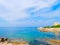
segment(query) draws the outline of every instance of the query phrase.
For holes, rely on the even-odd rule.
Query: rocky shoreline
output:
[[[21,40],[20,41],[16,39],[11,39],[11,40],[7,38],[0,38],[0,45],[29,45],[29,43],[25,41]]]
[[[60,28],[38,28],[40,31],[45,32],[60,32]]]

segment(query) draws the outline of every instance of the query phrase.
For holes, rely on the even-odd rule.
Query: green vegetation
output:
[[[47,26],[43,28],[60,28],[60,25],[55,25],[57,26]]]

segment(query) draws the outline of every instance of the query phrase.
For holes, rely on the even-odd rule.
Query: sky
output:
[[[51,25],[55,22],[60,22],[60,0],[0,0],[0,27],[35,27],[44,26]]]

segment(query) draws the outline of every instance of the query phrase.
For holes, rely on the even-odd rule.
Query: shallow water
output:
[[[52,33],[40,32],[41,31],[37,30],[37,27],[0,27],[0,37],[13,38],[21,38],[25,40],[33,40],[37,38],[55,38],[55,37],[54,33]]]

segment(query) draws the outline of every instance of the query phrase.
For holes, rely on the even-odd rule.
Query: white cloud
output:
[[[58,10],[47,12],[46,13],[46,9],[44,12],[44,10],[39,13],[38,11],[36,14],[36,15],[42,17],[46,18],[50,18],[59,17],[60,15],[60,9],[56,9]]]
[[[57,0],[50,0],[50,1],[48,1],[46,0],[45,2],[44,0],[0,0],[0,5],[2,5],[5,8],[10,11],[9,12],[5,13],[3,11],[2,14],[0,14],[0,17],[3,18],[6,21],[9,22],[10,24],[15,25],[15,24],[17,25],[20,24],[20,25],[24,25],[25,23],[29,23],[30,26],[30,23],[29,22],[31,21],[29,21],[24,23],[24,21],[22,22],[21,21],[16,22],[16,20],[19,20],[20,19],[32,18],[30,17],[30,14],[26,13],[26,9],[31,7],[36,7],[36,9],[35,10],[33,10],[33,12],[40,10],[40,9],[47,8],[47,7],[50,7],[53,6],[56,3]],[[35,16],[47,17],[46,15],[48,15],[48,14],[45,13],[45,14],[42,14],[40,15],[39,14]],[[53,17],[57,15],[53,14],[54,12],[51,12],[51,14],[53,14]],[[35,25],[36,23],[33,21],[34,23],[31,23],[32,24]],[[52,17],[49,12],[49,17]],[[59,12],[56,12],[56,13],[59,13]],[[17,23],[18,23],[18,24]]]

